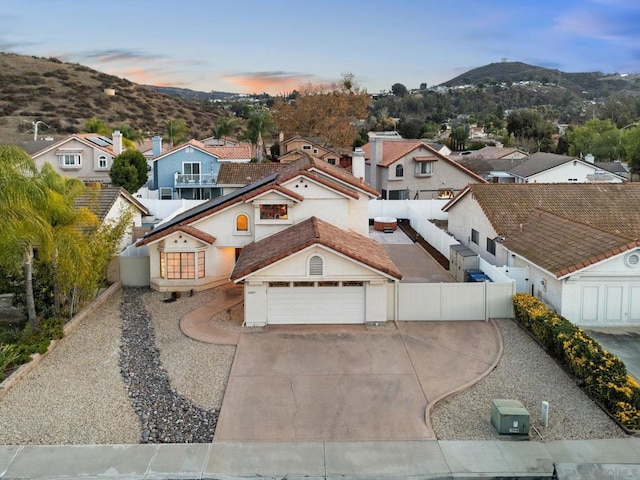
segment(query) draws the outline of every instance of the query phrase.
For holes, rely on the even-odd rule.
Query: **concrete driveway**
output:
[[[435,438],[428,420],[428,410],[440,399],[477,381],[493,369],[502,354],[501,335],[493,322],[402,322],[381,327],[351,326],[271,326],[262,331],[241,333],[215,434],[214,441],[345,441],[422,440]]]

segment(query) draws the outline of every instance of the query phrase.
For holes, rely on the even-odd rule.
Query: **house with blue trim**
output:
[[[246,163],[251,161],[251,146],[247,144],[241,144],[237,146],[207,146],[203,143],[196,140],[190,140],[153,159],[153,179],[150,190],[158,190],[158,199],[183,199],[206,200],[222,195],[222,188],[218,186],[217,181],[220,165],[225,162]]]

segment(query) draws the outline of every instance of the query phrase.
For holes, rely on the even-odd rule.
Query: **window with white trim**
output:
[[[404,166],[401,164],[400,164],[395,167],[395,176],[398,177],[403,177],[404,175]]]
[[[106,169],[108,168],[108,164],[107,157],[104,155],[100,155],[98,159],[98,168],[101,169]]]
[[[205,252],[160,252],[160,277],[168,279],[188,279],[203,278],[205,275]]]
[[[81,166],[81,153],[60,153],[57,154],[60,167],[63,168],[72,168]]]
[[[323,258],[318,255],[313,255],[309,260],[309,276],[323,276]]]
[[[249,219],[248,215],[244,214],[240,214],[236,217],[235,224],[235,232],[240,234],[245,233],[249,233]]]
[[[172,200],[173,198],[173,193],[172,188],[166,187],[161,187],[160,190],[160,199],[163,200]]]
[[[261,220],[280,219],[288,219],[288,206],[285,204],[273,204],[269,205],[259,205],[260,217]]]
[[[416,162],[416,170],[415,168],[416,175],[431,175],[433,172],[433,163],[435,162]]]

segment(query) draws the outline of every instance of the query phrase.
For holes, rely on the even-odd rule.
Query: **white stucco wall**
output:
[[[602,172],[602,170],[592,165],[587,164],[576,160],[575,164],[570,162],[564,164],[528,177],[528,183],[564,183],[568,182],[575,183],[584,183],[589,182],[586,175],[591,175],[598,171]],[[623,180],[611,175],[611,182],[620,184]]]
[[[120,196],[105,217],[104,222],[117,222],[123,213],[130,209],[133,213],[132,221],[126,231],[120,243],[119,252],[123,250],[133,242],[133,227],[140,227],[142,224],[142,213],[125,199]]]
[[[469,192],[464,197],[459,200],[453,207],[448,210],[448,231],[453,234],[458,241],[480,255],[484,259],[490,263],[499,266],[504,265],[505,259],[498,255],[494,255],[487,252],[486,247],[486,242],[487,238],[495,238],[497,234],[489,221],[477,202]],[[479,232],[479,241],[477,245],[471,241],[471,228]],[[500,246],[496,244],[496,254],[498,253]]]

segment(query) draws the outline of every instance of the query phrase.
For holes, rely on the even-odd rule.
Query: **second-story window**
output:
[[[491,239],[487,237],[487,242],[486,246],[487,252],[493,255],[495,255],[496,251],[496,245],[495,240]]]
[[[248,216],[244,214],[241,214],[236,217],[236,230],[239,232],[247,232],[249,228],[249,225]]]
[[[260,220],[279,219],[287,219],[288,215],[287,204],[276,204],[274,205],[260,205]]]
[[[64,153],[62,154],[58,154],[58,159],[60,167],[65,168],[81,167],[81,153]]]
[[[400,164],[395,167],[395,176],[398,177],[403,177],[404,175],[404,166]]]
[[[106,169],[108,165],[107,162],[107,157],[104,155],[100,155],[98,159],[98,168],[102,169]]]

